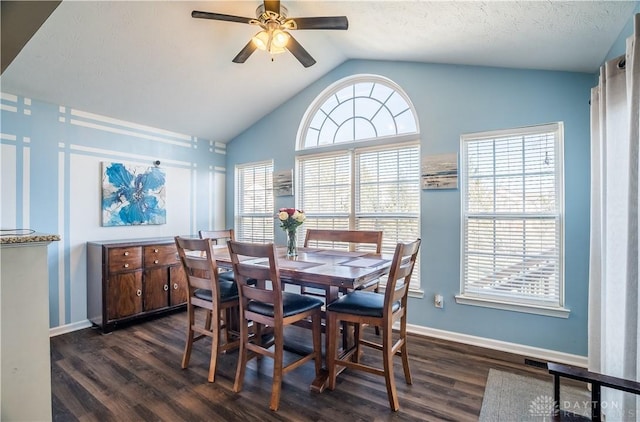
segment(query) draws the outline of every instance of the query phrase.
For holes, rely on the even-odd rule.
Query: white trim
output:
[[[1,92],[0,95],[0,99],[13,102],[17,102],[18,101],[18,97],[15,95],[7,93]]]
[[[12,112],[17,112],[17,107],[13,106],[6,105],[4,104],[0,104],[0,110],[2,110]]]
[[[75,119],[70,119],[70,124],[113,133],[126,135],[149,140],[170,144],[185,147],[191,147],[191,143],[188,142],[172,140],[151,135],[141,133],[130,130],[121,129],[109,126],[102,125]],[[60,118],[60,122],[64,122],[64,118]]]
[[[76,109],[71,109],[71,115],[82,118],[94,120],[100,122],[106,123],[137,130],[144,131],[170,137],[176,138],[185,141],[189,144],[192,139],[191,136],[158,128],[139,124],[92,113],[83,111]]]
[[[568,318],[571,310],[563,307],[548,307],[536,305],[532,305],[523,303],[517,303],[505,302],[492,299],[476,298],[469,297],[462,295],[456,295],[455,298],[457,304],[469,305],[519,312],[540,315],[562,318]]]
[[[30,227],[30,212],[31,214],[30,205],[30,191],[31,183],[30,176],[31,172],[30,167],[31,159],[31,151],[29,146],[25,146],[23,149],[23,170],[22,174],[23,182],[23,189],[22,196],[23,194],[22,215],[22,227]]]
[[[407,324],[407,331],[412,334],[420,335],[481,347],[493,350],[506,352],[533,358],[544,361],[550,361],[582,367],[586,368],[588,363],[587,357],[546,349],[514,343],[447,331],[415,325]]]
[[[57,242],[58,254],[58,318],[59,323],[64,323],[66,319],[65,279],[66,278],[65,257],[65,250],[67,241],[64,236]],[[66,155],[64,151],[59,151],[58,156],[58,233],[64,233],[65,223],[65,191],[66,187],[65,180],[65,174],[67,170],[65,167],[65,157]],[[64,148],[64,143],[59,144]]]
[[[49,329],[49,336],[52,337],[91,327],[92,323],[88,320],[79,321],[61,326],[54,327]]]

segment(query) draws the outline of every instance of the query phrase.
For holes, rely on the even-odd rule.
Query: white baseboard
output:
[[[85,321],[80,321],[65,325],[51,328],[49,332],[50,337],[54,337],[63,334],[75,331],[82,329],[91,327],[92,323],[88,320],[83,320]]]
[[[545,362],[550,361],[572,365],[587,368],[589,359],[585,356],[575,355],[557,351],[491,339],[453,332],[426,327],[417,325],[407,324],[407,332],[414,334],[437,338],[456,342],[520,355],[538,359]]]
[[[572,365],[586,368],[588,364],[588,358],[585,356],[575,355],[561,352],[497,340],[442,330],[411,324],[407,324],[407,330],[409,333],[451,341],[520,355],[538,359],[542,361],[550,361]],[[50,329],[50,337],[52,337],[82,329],[91,327],[92,323],[88,320],[84,320],[62,326],[55,327]]]

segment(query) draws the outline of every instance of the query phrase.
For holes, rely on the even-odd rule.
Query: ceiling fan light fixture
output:
[[[280,49],[284,49],[289,41],[290,37],[290,35],[286,32],[279,29],[277,29],[273,32],[272,41],[272,46],[277,48]]]
[[[252,39],[252,41],[257,48],[261,50],[266,51],[269,43],[269,33],[266,31],[259,31]]]

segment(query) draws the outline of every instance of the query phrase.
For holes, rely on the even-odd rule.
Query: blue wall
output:
[[[451,332],[465,334],[585,356],[587,352],[587,315],[589,220],[589,159],[590,147],[589,98],[594,76],[590,74],[415,63],[353,60],[341,65],[297,95],[228,144],[227,159],[227,225],[233,224],[233,169],[236,164],[273,158],[275,170],[294,167],[297,130],[306,109],[327,85],[347,76],[366,73],[383,75],[399,84],[411,98],[420,122],[422,155],[459,151],[460,134],[563,121],[565,130],[565,204],[566,208],[565,245],[566,307],[572,311],[567,319],[455,304],[454,295],[459,294],[460,276],[460,190],[421,191],[421,267],[424,298],[411,298],[409,323]],[[277,197],[275,207],[294,206],[292,197]],[[433,305],[433,295],[444,294],[445,309],[436,309]]]
[[[225,160],[225,145],[115,119],[2,92],[0,139],[2,187],[0,225],[1,229],[30,228],[42,233],[61,234],[62,241],[49,244],[50,327],[86,322],[86,242],[93,240],[125,239],[194,234],[202,228],[223,228],[225,216],[209,207],[224,198]],[[163,225],[118,227],[101,227],[101,162],[119,162],[149,166],[159,159],[167,177],[166,192],[167,223]]]

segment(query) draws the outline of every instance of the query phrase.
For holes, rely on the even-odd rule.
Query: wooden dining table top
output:
[[[304,248],[298,248],[298,257],[286,257],[286,247],[277,247],[277,256],[280,275],[284,282],[322,288],[333,287],[344,289],[354,289],[388,273],[391,265],[392,256],[361,251],[348,251],[328,249]],[[214,248],[214,252],[217,263],[221,268],[232,269],[232,265],[227,247],[221,245]],[[247,259],[243,262],[255,261],[255,265],[269,265],[263,257],[259,259]]]

